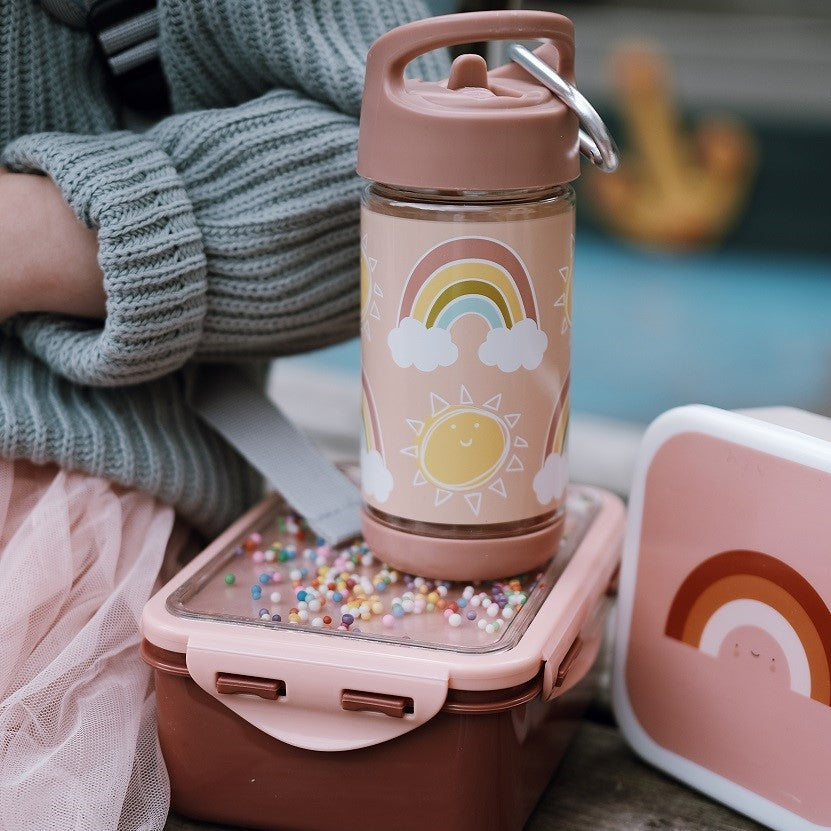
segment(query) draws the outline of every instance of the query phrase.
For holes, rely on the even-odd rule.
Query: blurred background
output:
[[[726,408],[787,404],[831,415],[831,107],[831,2],[824,0],[618,0],[557,3],[462,3],[432,0],[435,13],[491,8],[534,8],[560,12],[574,20],[576,34],[578,86],[600,112],[621,146],[622,169],[611,176],[596,174],[586,161],[578,183],[578,227],[575,256],[570,457],[573,479],[598,483],[626,493],[638,440],[645,425],[664,410],[684,403],[706,403]],[[336,458],[356,458],[359,432],[359,344],[354,342],[276,363],[270,390],[287,412]],[[477,46],[492,67],[504,62],[498,46]]]

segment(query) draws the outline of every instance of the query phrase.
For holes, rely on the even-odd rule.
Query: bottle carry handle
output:
[[[548,89],[576,115],[580,123],[579,140],[581,152],[604,172],[613,172],[618,166],[617,147],[598,113],[574,85],[574,40],[573,25],[569,19],[556,13],[524,10],[455,14],[419,20],[390,31],[375,42],[367,55],[366,94],[373,96],[380,94],[399,106],[410,107],[406,92],[404,72],[409,63],[420,56],[435,49],[478,41],[511,40],[541,40],[546,42],[533,52],[516,42],[510,44],[508,51],[511,62],[492,71],[493,78],[508,77],[528,80],[529,76]]]
[[[500,40],[543,40],[553,44],[557,54],[557,72],[570,82],[574,83],[574,38],[573,25],[569,19],[557,13],[524,10],[520,11],[478,12],[454,14],[420,20],[399,27],[380,37],[370,49],[367,58],[367,78],[382,77],[384,94],[391,98],[398,98],[404,91],[404,72],[407,65],[419,56],[436,49],[473,42]]]

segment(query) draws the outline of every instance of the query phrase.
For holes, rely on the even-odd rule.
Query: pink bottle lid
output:
[[[547,88],[514,62],[490,71],[478,55],[462,55],[454,61],[449,78],[439,82],[404,79],[405,67],[415,58],[434,49],[471,42],[499,40],[544,40],[535,54],[567,81],[574,84],[574,42],[572,21],[561,15],[535,11],[501,11],[450,15],[422,20],[395,29],[379,38],[369,51],[361,116],[357,170],[366,179],[396,186],[444,190],[492,191],[545,187],[572,181],[579,176],[578,117]]]

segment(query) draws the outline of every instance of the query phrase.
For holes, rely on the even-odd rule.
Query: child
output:
[[[59,21],[34,0],[0,0],[0,199],[0,606],[0,828],[162,828],[167,810],[167,782],[156,744],[148,676],[138,657],[138,621],[178,517],[207,536],[219,531],[259,495],[260,483],[240,457],[196,418],[183,397],[186,377],[196,362],[257,360],[336,342],[357,332],[358,181],[353,170],[365,50],[381,32],[428,12],[416,0],[160,0],[159,49],[174,112],[145,133],[119,132],[120,114],[90,33]],[[427,56],[417,74],[435,78],[447,73],[441,58]]]

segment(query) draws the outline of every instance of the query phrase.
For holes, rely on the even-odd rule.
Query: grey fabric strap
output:
[[[158,9],[154,7],[124,19],[95,33],[112,72],[117,76],[144,65],[159,57],[158,33],[159,29],[159,16]],[[98,5],[92,0],[40,0],[42,6],[57,19],[75,28],[84,28],[90,22],[90,15]]]
[[[99,32],[99,41],[105,53],[109,56],[115,55],[122,51],[133,47],[137,44],[157,38],[159,30],[159,17],[157,8],[152,8],[136,16],[104,29]]]
[[[324,457],[307,436],[295,427],[257,385],[239,367],[212,365],[201,368],[190,389],[190,401],[198,415],[218,432],[281,493],[288,503],[304,517],[313,531],[332,545],[353,539],[360,534],[360,494],[358,488]]]
[[[112,56],[107,59],[113,73],[117,76],[148,63],[158,57],[159,49],[158,39],[153,38]]]

